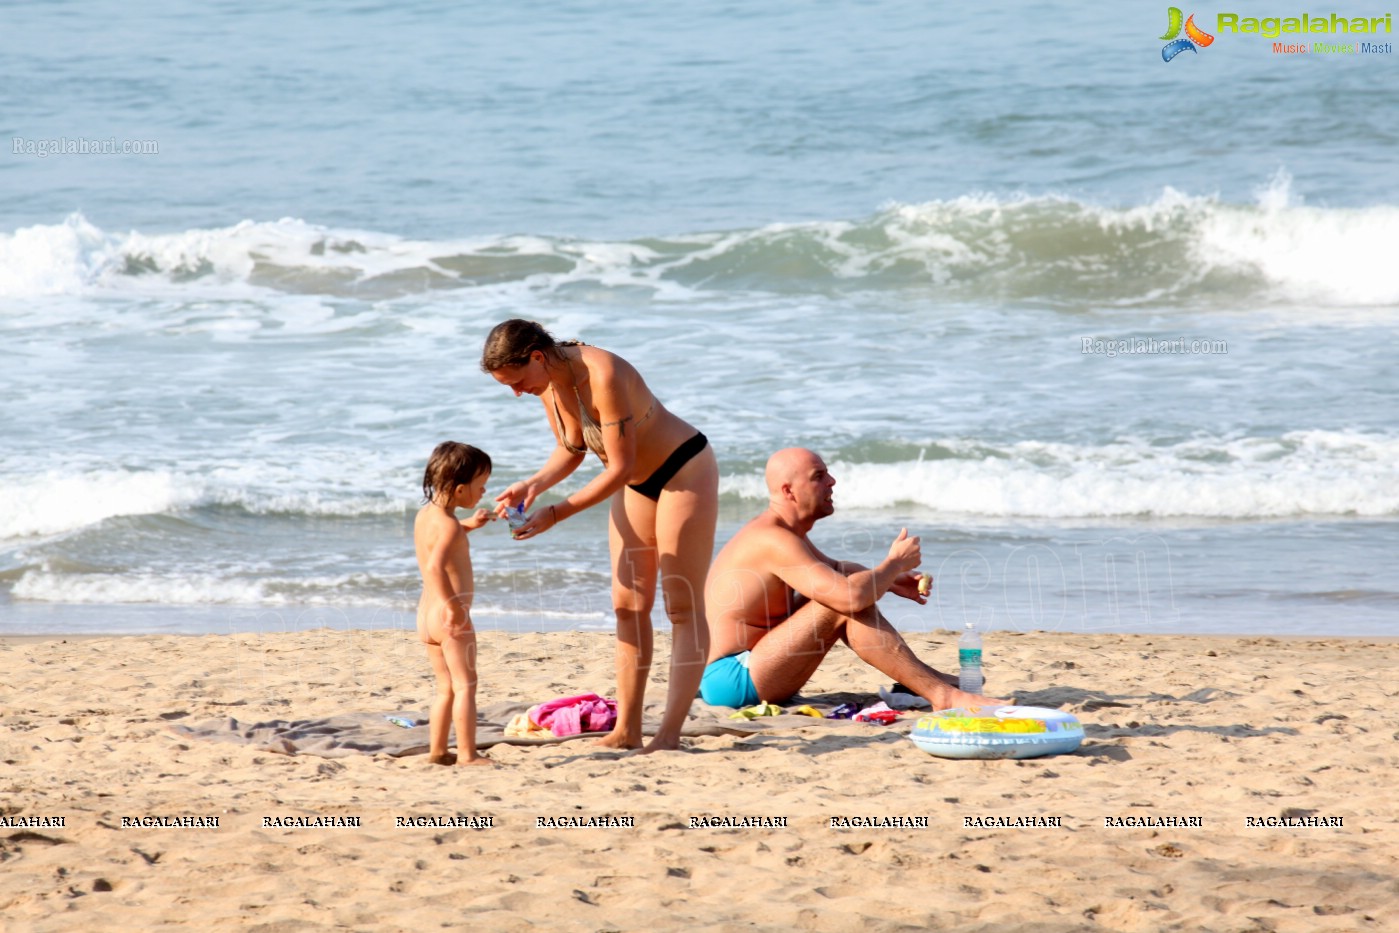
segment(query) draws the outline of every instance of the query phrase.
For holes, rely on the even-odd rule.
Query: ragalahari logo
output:
[[[1168,31],[1160,38],[1168,43],[1162,49],[1163,61],[1168,62],[1185,50],[1196,52],[1196,46],[1207,47],[1214,41],[1214,36],[1205,33],[1195,26],[1192,13],[1183,23],[1186,38],[1178,38],[1182,30],[1182,12],[1179,8],[1170,7],[1168,11],[1169,17]]]

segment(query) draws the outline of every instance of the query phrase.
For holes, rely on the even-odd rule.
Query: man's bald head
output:
[[[766,465],[765,480],[770,495],[775,496],[780,494],[783,486],[792,484],[794,480],[809,473],[814,468],[825,465],[818,454],[808,449],[792,447],[780,450],[771,455]]]
[[[834,512],[832,489],[835,483],[819,453],[803,448],[787,448],[774,453],[769,459],[765,472],[765,480],[768,487],[770,508],[788,521],[807,525]]]

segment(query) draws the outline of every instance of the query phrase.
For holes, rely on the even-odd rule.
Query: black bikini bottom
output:
[[[681,468],[706,447],[707,439],[703,433],[699,432],[676,448],[668,458],[642,483],[630,485],[629,488],[654,501],[658,501],[662,490]]]

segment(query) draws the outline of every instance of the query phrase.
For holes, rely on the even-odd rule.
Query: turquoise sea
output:
[[[1357,52],[1283,54],[1265,36],[1219,30],[1213,9],[1194,19],[1214,39],[1164,60],[1165,4],[831,2],[819,5],[561,3],[542,8],[439,3],[167,3],[152,11],[96,0],[7,6],[0,75],[0,632],[210,632],[410,626],[419,585],[408,534],[426,454],[443,438],[474,442],[496,459],[495,490],[541,465],[553,441],[535,400],[514,398],[476,367],[485,331],[504,317],[525,316],[628,357],[668,406],[703,429],[717,450],[723,478],[720,541],[763,506],[761,465],[774,448],[805,444],[825,454],[837,479],[837,512],[815,534],[827,551],[875,562],[901,526],[921,535],[938,598],[884,607],[902,627],[1019,630],[1388,635],[1399,619],[1399,154],[1399,58],[1349,37]],[[473,537],[479,628],[610,628],[604,514],[597,509],[524,546],[495,525]],[[1389,9],[1363,2],[1338,8],[1348,17],[1384,17]],[[1230,8],[1246,18],[1281,15],[1251,0]]]

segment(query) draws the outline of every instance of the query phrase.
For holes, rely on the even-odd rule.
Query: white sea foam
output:
[[[263,577],[255,579],[193,573],[134,571],[119,573],[74,573],[37,569],[25,571],[12,587],[11,598],[28,602],[95,605],[137,605],[284,607],[374,608],[392,606],[411,615],[418,587],[416,576],[406,589],[390,585],[393,581],[375,580],[361,573],[329,577],[308,576],[294,579]],[[496,604],[486,595],[472,610],[472,615],[487,618],[528,616],[554,623],[569,622],[603,626],[612,620],[612,612],[581,605],[570,609],[550,608],[530,601]]]
[[[61,224],[33,226],[19,229],[13,234],[0,234],[0,297],[75,294],[86,288],[104,264],[105,234],[78,214]]]
[[[115,517],[170,514],[202,506],[238,507],[254,514],[286,514],[328,517],[401,514],[412,502],[411,493],[404,495],[395,490],[378,493],[359,487],[316,486],[276,465],[252,464],[242,468],[197,474],[157,470],[142,471],[96,470],[64,474],[56,472],[7,479],[0,489],[0,539],[59,534],[94,526]]]
[[[414,601],[390,580],[378,580],[364,573],[323,576],[280,577],[254,574],[235,576],[223,571],[213,574],[195,572],[136,570],[120,573],[83,573],[61,572],[44,567],[25,571],[13,586],[12,597],[26,601],[83,604],[220,605],[276,607],[378,607],[396,603],[407,608]]]
[[[612,622],[614,617],[611,612],[597,611],[569,611],[542,609],[533,607],[523,608],[519,606],[499,606],[486,603],[472,606],[471,613],[473,617],[516,617],[526,615],[532,618],[539,618],[551,621],[584,622],[602,625]]]
[[[640,289],[652,300],[685,299],[700,291],[958,288],[968,295],[1136,303],[1184,295],[1257,294],[1261,299],[1361,306],[1399,304],[1399,269],[1387,261],[1386,245],[1399,238],[1399,207],[1323,208],[1300,205],[1282,172],[1249,204],[1231,204],[1166,188],[1153,202],[1110,208],[1055,195],[1008,197],[977,195],[917,204],[893,204],[869,218],[774,225],[726,232],[680,233],[666,240],[598,241],[523,235],[427,241],[362,230],[332,229],[292,219],[165,234],[103,232],[78,214],[57,225],[28,227],[0,237],[0,297],[104,292],[196,296],[260,289],[304,295],[392,298],[444,289],[474,288],[501,298],[567,290],[576,297]],[[302,325],[327,324],[312,307]]]
[[[52,472],[38,476],[8,479],[0,489],[0,539],[61,533],[93,525],[114,517],[165,513],[189,506],[199,501],[203,494],[203,483],[164,471],[133,472],[110,470],[100,470],[68,474]]]
[[[839,507],[881,509],[903,501],[942,511],[981,515],[1061,518],[1147,516],[1245,519],[1314,515],[1385,516],[1399,514],[1399,438],[1377,434],[1313,430],[1291,432],[1275,437],[1200,438],[1164,445],[1140,439],[1123,439],[1097,447],[1034,440],[999,446],[961,437],[935,441],[942,458],[877,464],[848,459],[832,463]],[[253,514],[337,518],[404,515],[415,503],[400,471],[367,466],[352,482],[321,476],[312,465],[253,462],[197,472],[96,470],[15,477],[0,486],[0,540],[67,533],[123,516],[176,514],[199,507],[233,507]],[[747,499],[766,498],[760,475],[725,475],[720,488]]]
[[[1375,517],[1399,515],[1399,438],[1349,432],[1300,431],[1273,438],[1199,439],[1163,446],[1132,439],[1094,447],[1028,441],[999,447],[961,439],[939,440],[939,446],[956,454],[952,458],[891,463],[831,462],[837,509],[885,509],[909,502],[948,514],[1059,519],[1129,517],[1243,519],[1344,515]],[[721,489],[752,499],[767,498],[760,476],[726,477]]]
[[[113,574],[86,573],[80,574],[32,570],[24,573],[14,585],[11,596],[19,600],[74,604],[154,604],[196,606],[201,605],[251,605],[286,604],[285,599],[268,599],[263,583],[218,577],[175,576],[136,572]]]
[[[1216,267],[1226,265],[1256,269],[1265,280],[1294,300],[1357,306],[1399,304],[1399,272],[1394,261],[1394,244],[1399,237],[1399,206],[1380,206],[1361,209],[1312,208],[1295,203],[1288,174],[1281,172],[1259,194],[1259,208],[1252,210],[1220,206],[1202,215],[1193,252],[1199,262]]]

